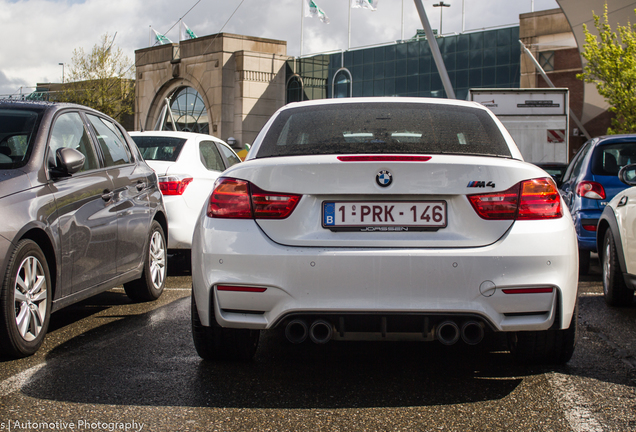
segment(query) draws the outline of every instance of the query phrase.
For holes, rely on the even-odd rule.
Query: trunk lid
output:
[[[506,190],[523,180],[546,177],[544,172],[535,166],[521,161],[504,158],[448,155],[432,155],[429,160],[412,162],[378,161],[342,161],[336,154],[255,159],[232,167],[224,176],[245,180],[265,191],[303,195],[291,216],[281,220],[257,219],[256,223],[273,242],[285,245],[311,247],[411,247],[415,248],[478,247],[492,244],[504,235],[514,222],[510,220],[484,220],[476,213],[466,196],[473,194],[482,194]],[[378,220],[383,219],[391,224],[379,226],[373,222],[373,213],[367,215],[368,224],[342,230],[334,226],[325,226],[323,203],[335,203],[336,215],[351,221],[352,205],[365,205],[372,207],[375,202],[381,210]],[[401,208],[408,216],[419,217],[428,204],[445,206],[445,226],[429,227],[425,230],[405,229],[404,218],[394,224],[391,211],[398,212]],[[376,179],[382,173],[390,173],[391,184],[383,188]]]

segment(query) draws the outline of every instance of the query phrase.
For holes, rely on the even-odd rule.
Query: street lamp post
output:
[[[442,1],[438,2],[440,3],[434,4],[433,3],[433,7],[440,7],[440,29],[439,34],[441,35],[443,34],[442,29],[442,12],[444,7],[450,7],[451,5]]]
[[[58,64],[62,66],[62,83],[64,83],[64,67],[65,63],[60,63]]]

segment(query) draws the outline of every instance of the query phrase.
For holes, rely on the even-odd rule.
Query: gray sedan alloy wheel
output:
[[[21,357],[33,354],[41,345],[47,331],[50,317],[51,299],[51,285],[49,271],[45,256],[37,244],[30,240],[22,240],[18,244],[11,258],[2,288],[2,294],[0,298],[0,312],[4,325],[0,332],[0,344],[5,352],[14,357]]]
[[[163,233],[154,230],[150,243],[150,258],[149,256],[150,270],[152,283],[155,290],[162,289],[164,283],[166,270],[166,254]]]
[[[144,262],[144,269],[140,278],[124,284],[125,291],[130,298],[135,301],[150,301],[158,299],[162,293],[165,286],[165,281],[167,269],[167,254],[166,239],[163,228],[157,221],[153,221],[151,225],[148,248]]]

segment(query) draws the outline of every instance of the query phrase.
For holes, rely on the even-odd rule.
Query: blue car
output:
[[[577,232],[579,253],[579,274],[587,274],[589,270],[590,258],[590,253],[597,251],[596,231],[598,221],[605,207],[616,194],[625,189],[627,185],[621,182],[618,177],[618,172],[621,167],[636,162],[636,134],[628,134],[597,137],[586,142],[568,166],[560,186],[560,191],[572,215]]]

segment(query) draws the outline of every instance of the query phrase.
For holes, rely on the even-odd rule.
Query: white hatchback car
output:
[[[157,131],[129,132],[139,148],[146,162],[157,174],[167,213],[169,226],[168,247],[172,252],[190,252],[193,232],[196,221],[213,187],[215,181],[224,170],[241,161],[231,147],[221,140],[209,135],[189,132]]]
[[[477,103],[453,100],[414,98],[350,98],[291,103],[275,113],[258,135],[244,163],[232,167],[219,178],[194,230],[192,253],[193,274],[192,327],[195,346],[202,359],[249,359],[254,355],[261,330],[283,327],[290,342],[342,340],[414,340],[477,344],[495,333],[506,332],[511,350],[519,359],[562,364],[570,359],[575,346],[578,269],[577,242],[572,220],[549,174],[524,160],[505,128],[489,110]]]
[[[606,303],[611,306],[632,306],[636,284],[636,163],[623,167],[618,174],[619,179],[630,187],[618,193],[606,206],[597,225],[597,248],[602,267],[604,296]]]

